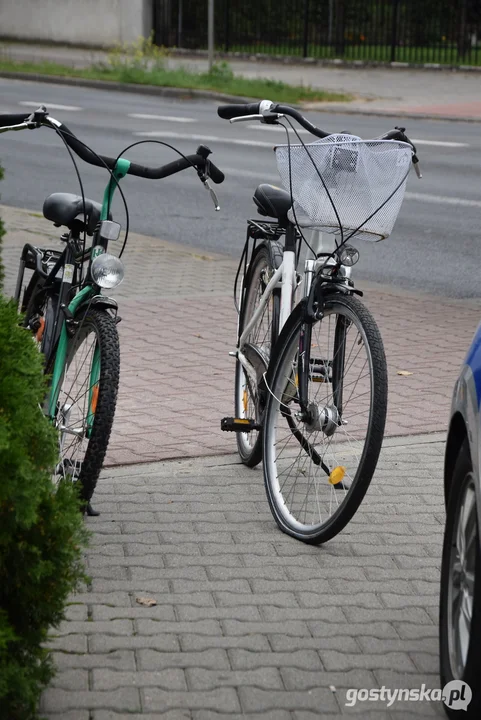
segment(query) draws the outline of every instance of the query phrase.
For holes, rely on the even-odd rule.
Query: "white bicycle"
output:
[[[328,541],[345,527],[361,503],[375,471],[383,439],[387,407],[387,370],[382,338],[373,316],[355,295],[362,296],[351,280],[351,267],[358,261],[359,251],[347,242],[352,239],[382,240],[390,235],[401,206],[412,162],[420,178],[415,146],[398,127],[378,139],[366,141],[348,134],[328,134],[311,124],[296,109],[266,101],[253,104],[221,106],[218,115],[233,122],[257,119],[264,123],[283,125],[282,118],[295,130],[289,116],[321,140],[306,145],[298,135],[296,142],[274,147],[279,171],[286,190],[262,183],[255,191],[254,200],[261,215],[275,220],[248,220],[245,245],[235,283],[239,319],[236,351],[235,417],[222,419],[221,429],[236,432],[238,449],[242,461],[251,468],[263,460],[265,486],[270,508],[281,530],[307,543],[318,544]],[[302,275],[298,270],[302,243],[308,246]],[[310,242],[304,237],[304,228],[312,230]]]

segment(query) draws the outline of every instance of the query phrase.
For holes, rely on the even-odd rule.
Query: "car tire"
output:
[[[452,720],[472,720],[481,718],[481,563],[480,540],[477,511],[476,479],[473,470],[468,441],[465,440],[458,455],[453,472],[447,510],[443,548],[441,573],[439,631],[440,649],[440,671],[441,687],[454,680],[468,683],[473,697],[467,708],[445,707],[446,714]],[[460,541],[464,537],[467,552],[459,551]]]

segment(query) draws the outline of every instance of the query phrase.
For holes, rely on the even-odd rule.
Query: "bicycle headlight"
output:
[[[124,278],[124,266],[120,259],[108,253],[104,253],[97,256],[93,261],[91,265],[91,275],[94,282],[99,286],[103,288],[110,289],[119,285]]]
[[[359,259],[359,254],[358,250],[351,246],[346,245],[341,251],[339,255],[339,259],[342,265],[346,267],[351,267],[357,263]]]

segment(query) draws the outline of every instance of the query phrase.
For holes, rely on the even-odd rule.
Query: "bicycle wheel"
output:
[[[268,366],[271,349],[277,338],[279,319],[280,296],[279,291],[275,289],[266,305],[257,323],[248,336],[243,353],[256,369],[256,383],[248,376],[240,362],[236,362],[235,387],[235,414],[237,418],[250,418],[261,424],[265,401],[261,386],[262,377]],[[258,307],[260,299],[274,271],[270,250],[263,245],[258,251],[248,272],[243,306],[241,310],[240,331],[245,327]],[[249,467],[255,467],[262,459],[262,431],[253,430],[249,433],[237,433],[238,452],[243,463]]]
[[[326,300],[323,319],[313,323],[310,347],[306,349],[309,370],[307,380],[308,414],[303,418],[300,409],[298,390],[298,358],[300,333],[303,326],[303,304],[297,307],[287,324],[273,371],[269,375],[269,389],[265,415],[263,453],[265,486],[271,510],[281,530],[307,543],[318,544],[325,542],[340,532],[350,520],[361,503],[374,473],[383,439],[387,406],[387,371],[382,339],[372,315],[358,300],[349,296],[337,295]]]
[[[68,341],[66,364],[58,386],[55,423],[59,431],[59,460],[53,476],[56,481],[65,480],[81,483],[80,498],[87,502],[92,498],[108,445],[115,412],[119,378],[120,357],[118,335],[115,320],[105,312],[89,309],[77,330]],[[53,360],[45,372],[51,373],[53,369]]]

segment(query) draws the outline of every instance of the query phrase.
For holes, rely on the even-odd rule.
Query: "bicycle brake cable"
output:
[[[124,148],[119,154],[116,159],[116,164],[121,157],[122,157],[124,153],[137,146],[140,145],[149,143],[162,145],[168,148],[173,150],[185,160],[197,171],[195,164],[190,161],[183,153],[173,146],[163,141],[148,139],[150,140],[145,140],[137,141]],[[123,253],[126,246],[128,234],[128,224],[127,222],[126,232],[120,254],[119,255],[119,259]],[[108,209],[110,212],[110,196],[109,201]]]

